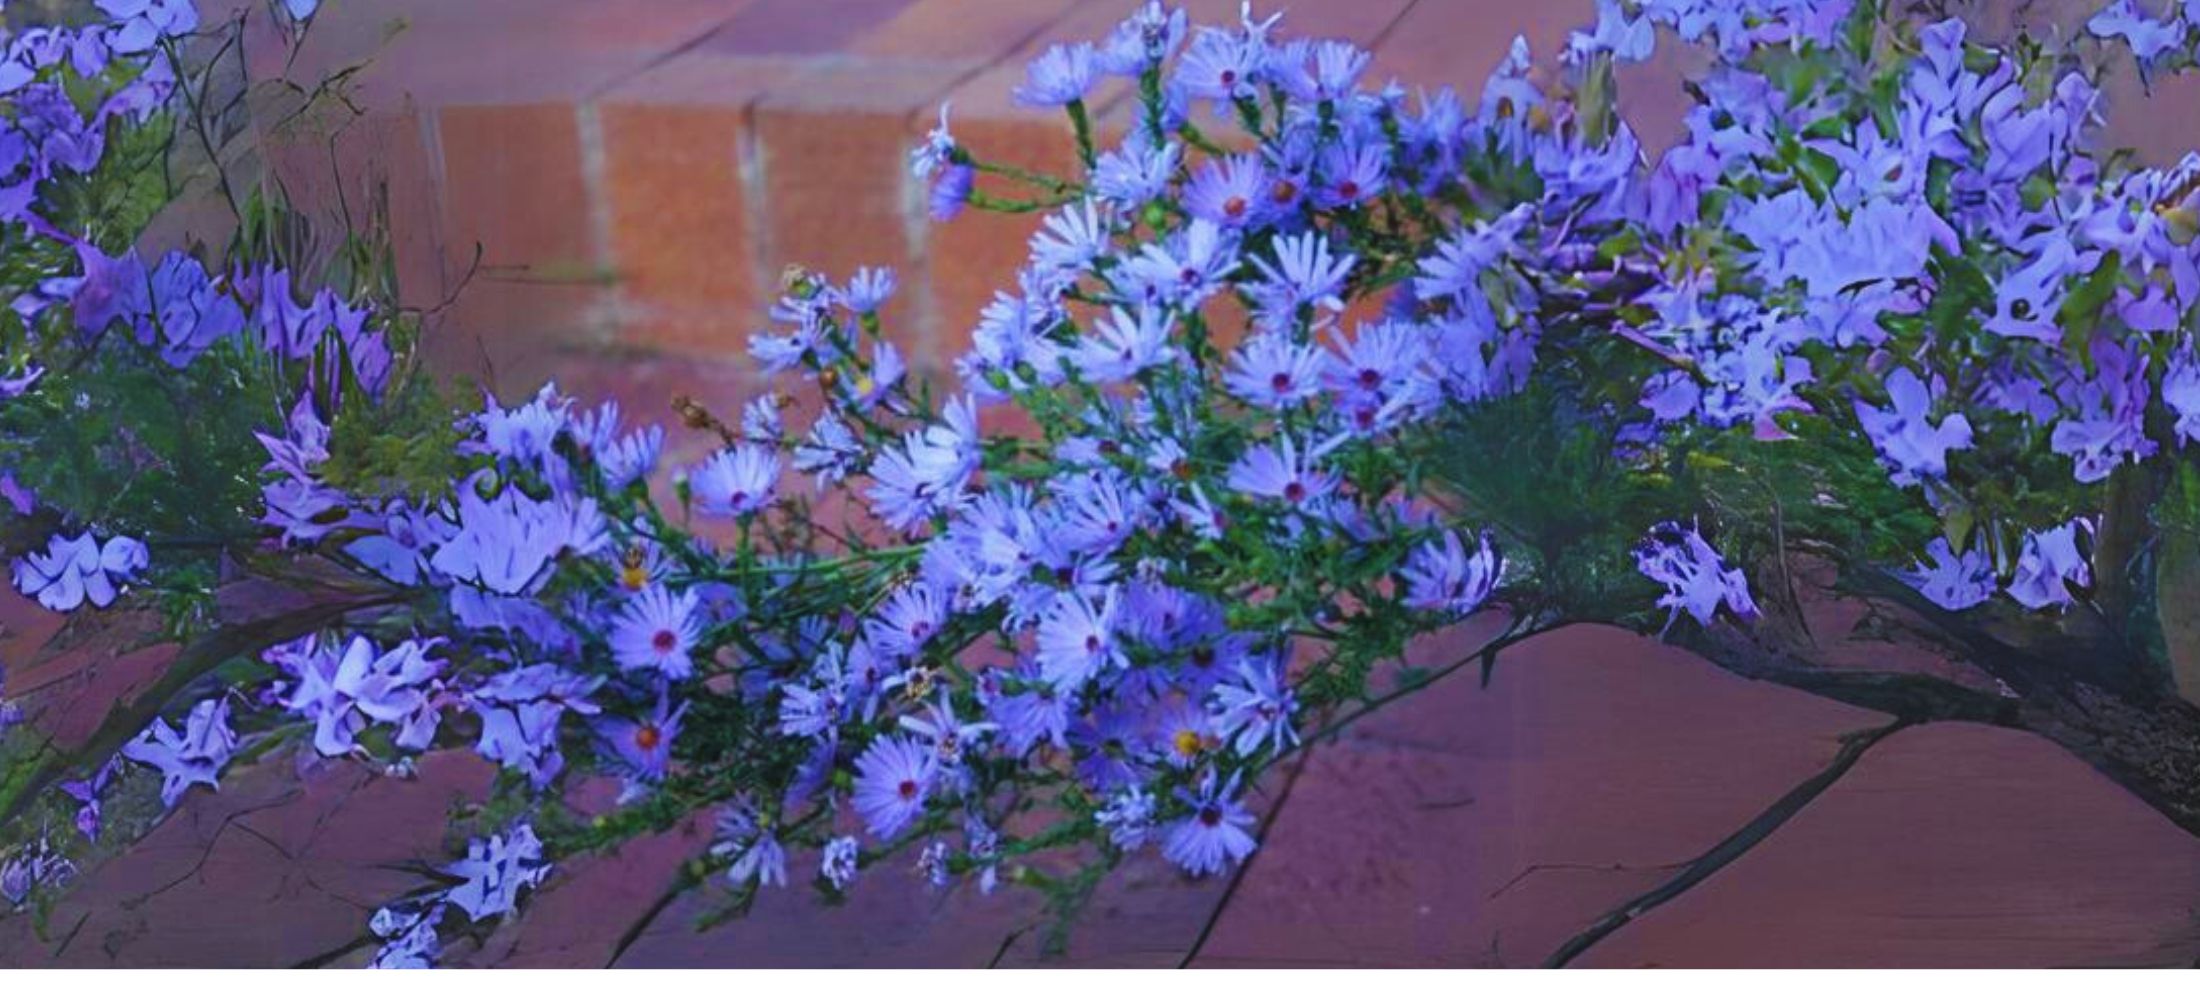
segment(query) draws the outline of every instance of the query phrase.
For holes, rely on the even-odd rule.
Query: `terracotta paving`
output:
[[[280,135],[268,164],[304,207],[326,214],[386,190],[408,300],[437,311],[436,362],[517,392],[553,376],[568,390],[617,396],[644,415],[678,391],[730,410],[757,387],[740,350],[785,266],[895,265],[906,289],[889,325],[922,365],[937,368],[992,289],[1012,277],[1028,222],[977,216],[935,226],[901,167],[902,152],[951,98],[960,137],[991,157],[1061,166],[1067,128],[1006,101],[1023,59],[1051,40],[1098,36],[1129,5],[1062,0],[330,0],[287,72],[300,81],[367,58],[358,93],[370,116],[336,136]],[[701,898],[681,899],[645,925],[617,961],[624,965],[1177,965],[1286,965],[1525,965],[1722,838],[1833,758],[1841,736],[1885,720],[1803,695],[1734,679],[1683,653],[1613,631],[1577,628],[1508,651],[1487,688],[1463,672],[1311,752],[1242,883],[1188,882],[1149,858],[1117,874],[1058,955],[1041,955],[1034,897],[933,891],[899,867],[868,873],[855,905],[828,909],[801,891],[770,894],[747,919],[695,934]],[[2200,953],[2200,844],[2053,747],[2021,735],[1963,725],[1898,732],[1764,844],[1687,894],[1611,935],[1581,960],[1605,965],[2185,965]],[[407,865],[444,860],[440,817],[484,787],[482,765],[451,753],[427,759],[417,780],[389,779],[350,763],[269,759],[231,773],[220,793],[196,792],[141,845],[88,871],[40,932],[26,919],[0,918],[0,966],[358,964],[366,910],[415,883]],[[1475,88],[1516,32],[1547,53],[1591,10],[1590,0],[1301,0],[1286,24],[1373,46],[1378,73]],[[706,833],[700,826],[567,864],[518,922],[451,954],[457,964],[599,966]],[[71,742],[160,665],[164,650],[33,658],[57,625],[10,596],[0,600],[9,695],[31,699],[43,730]],[[1677,128],[1679,55],[1629,77],[1629,107],[1653,142]],[[2157,156],[2192,129],[2134,129],[2119,134]],[[2155,97],[2164,119],[2191,124],[2200,100]],[[263,78],[286,71],[270,38],[252,46]],[[1472,637],[1452,633],[1414,652],[1431,664]],[[2034,23],[2069,22],[2061,2],[2032,4]],[[1235,15],[1235,0],[1187,3],[1207,19]],[[206,213],[178,212],[171,231],[218,227]],[[1103,126],[1122,121],[1120,98],[1098,102]]]

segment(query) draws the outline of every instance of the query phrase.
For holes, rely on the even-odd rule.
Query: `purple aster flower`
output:
[[[1358,258],[1353,254],[1332,255],[1326,236],[1311,231],[1294,236],[1279,237],[1273,244],[1274,262],[1257,256],[1252,260],[1264,279],[1248,288],[1262,312],[1262,318],[1272,331],[1286,329],[1294,322],[1301,307],[1312,306],[1337,312],[1345,307],[1340,295],[1351,270]]]
[[[448,908],[438,898],[415,903],[403,903],[378,909],[369,920],[370,930],[384,941],[369,965],[370,969],[431,969],[441,954],[441,944],[437,928]]]
[[[842,836],[828,842],[821,853],[820,862],[820,876],[837,892],[844,892],[857,876],[860,854],[858,843],[854,837]]]
[[[1968,448],[1972,442],[1972,429],[1967,418],[1959,412],[1949,415],[1936,426],[1930,420],[1934,394],[1916,374],[1905,368],[1895,370],[1885,381],[1892,405],[1887,410],[1858,401],[1853,404],[1860,424],[1882,459],[1892,468],[1891,480],[1898,485],[1911,485],[1923,480],[1939,480],[1947,475],[1946,454],[1949,450]]]
[[[423,750],[432,744],[440,713],[427,685],[438,676],[446,662],[428,655],[441,640],[406,640],[379,654],[363,636],[350,643],[336,668],[333,688],[368,720],[396,726],[393,742],[404,749]]]
[[[208,348],[243,331],[245,320],[243,310],[233,297],[216,291],[199,260],[179,251],[166,255],[150,276],[151,313],[155,322],[142,326],[140,340],[147,344],[157,344],[164,361],[174,367],[183,368]]]
[[[1281,648],[1262,654],[1248,655],[1238,660],[1232,681],[1217,686],[1210,695],[1216,714],[1216,726],[1239,755],[1249,757],[1265,747],[1272,753],[1280,754],[1300,741],[1292,720],[1299,705],[1285,672],[1286,655]]]
[[[781,468],[780,460],[772,449],[748,443],[742,443],[714,455],[691,474],[690,483],[699,507],[705,513],[723,516],[746,517],[769,505],[774,499]]]
[[[1098,73],[1095,47],[1089,42],[1052,45],[1027,65],[1025,83],[1016,89],[1014,95],[1018,103],[1033,107],[1061,106],[1082,100],[1091,87]]]
[[[719,814],[710,854],[719,859],[732,858],[726,879],[733,887],[740,888],[753,882],[759,886],[786,884],[785,853],[773,830],[769,829],[751,797],[744,794]]]
[[[1135,315],[1118,305],[1097,321],[1074,355],[1078,367],[1087,380],[1102,384],[1129,379],[1148,369],[1168,365],[1176,359],[1177,351],[1169,339],[1174,321],[1174,314],[1149,303],[1141,303]]]
[[[1031,260],[1034,267],[1058,281],[1072,281],[1095,261],[1110,250],[1112,212],[1097,201],[1088,199],[1064,207],[1046,218],[1041,229],[1031,240]]]
[[[661,692],[653,711],[638,719],[608,718],[598,723],[599,735],[616,756],[616,762],[633,786],[657,784],[665,778],[672,759],[672,748],[679,735],[682,719],[689,706],[684,702],[676,708],[669,707],[668,696]]]
[[[1072,590],[1056,593],[1042,615],[1037,632],[1037,663],[1042,679],[1059,690],[1077,690],[1105,668],[1124,666],[1127,657],[1116,637],[1120,590],[1111,586],[1104,591],[1097,605],[1083,594]]]
[[[588,698],[605,679],[574,674],[550,663],[541,663],[497,673],[467,695],[467,700],[481,719],[481,733],[475,749],[482,758],[526,774],[537,789],[545,788],[562,769],[564,760],[559,747],[558,726],[567,710],[583,715],[597,715],[601,709]]]
[[[1523,205],[1496,219],[1476,223],[1438,243],[1432,256],[1421,260],[1413,288],[1414,294],[1424,302],[1449,297],[1478,300],[1483,295],[1479,282],[1484,272],[1510,252],[1530,217],[1528,210],[1533,205]]]
[[[951,221],[959,215],[971,197],[976,179],[976,171],[973,166],[963,163],[950,163],[941,170],[931,189],[928,203],[930,217],[937,222]]]
[[[1503,561],[1493,542],[1492,534],[1484,530],[1474,553],[1467,552],[1455,532],[1446,530],[1440,538],[1425,544],[1413,552],[1400,574],[1407,584],[1406,606],[1453,616],[1464,616],[1480,608],[1493,592],[1502,574]]]
[[[1241,861],[1257,847],[1256,840],[1246,829],[1255,819],[1236,799],[1239,778],[1234,775],[1225,782],[1219,782],[1215,771],[1209,770],[1203,778],[1198,791],[1179,788],[1175,794],[1190,810],[1190,815],[1170,825],[1164,833],[1163,855],[1195,878],[1219,874]]]
[[[1059,749],[1067,749],[1066,735],[1070,723],[1071,703],[1051,685],[1041,680],[1036,665],[1028,662],[1015,672],[1022,689],[998,695],[987,702],[988,715],[996,724],[1009,753],[1019,758],[1043,742]]]
[[[1656,605],[1671,609],[1674,618],[1684,609],[1700,623],[1709,625],[1722,603],[1737,616],[1750,619],[1758,613],[1741,570],[1729,566],[1721,555],[1702,537],[1697,528],[1668,521],[1655,525],[1634,551],[1640,572],[1668,589]]]
[[[1134,132],[1121,147],[1101,154],[1094,167],[1092,183],[1095,194],[1118,205],[1135,207],[1154,200],[1165,191],[1181,157],[1181,147],[1172,141],[1155,146],[1143,132]]]
[[[2075,479],[2081,483],[2099,482],[2125,462],[2140,462],[2154,454],[2158,445],[2147,435],[2144,424],[2150,388],[2146,373],[2150,358],[2146,353],[2132,351],[2113,338],[2099,336],[2091,347],[2095,373],[2090,379],[2073,378],[2057,389],[2068,411],[2056,421],[2050,440],[2053,451],[2073,457]]]
[[[1238,267],[1238,246],[1235,232],[1200,217],[1164,241],[1145,244],[1138,255],[1123,266],[1117,281],[1140,301],[1172,306],[1185,311],[1195,310],[1210,297],[1225,287],[1228,276]]]
[[[964,722],[956,714],[949,691],[943,690],[936,702],[929,704],[920,716],[904,716],[899,720],[902,728],[926,739],[943,766],[952,767],[960,764],[966,752],[981,745],[988,735],[998,729],[997,725],[990,722]]]
[[[219,789],[219,775],[238,748],[237,736],[230,727],[228,702],[220,697],[203,700],[193,707],[181,732],[157,717],[147,729],[121,748],[121,756],[162,772],[162,803],[171,810],[192,785],[202,784]]]
[[[88,532],[71,539],[58,533],[50,538],[46,549],[18,559],[13,563],[13,581],[20,594],[37,599],[48,611],[71,612],[88,600],[94,607],[103,608],[112,603],[122,585],[136,578],[150,560],[144,544],[126,536],[117,536],[101,543]]]
[[[1571,65],[1586,65],[1595,55],[1609,53],[1616,62],[1638,62],[1648,59],[1655,50],[1655,24],[1647,13],[1641,13],[1630,19],[1625,9],[1615,0],[1597,0],[1598,19],[1592,32],[1574,31],[1569,38],[1562,58]]]
[[[2092,524],[2081,518],[2051,529],[2028,532],[2021,548],[2014,577],[2006,588],[2010,596],[2026,608],[2036,610],[2051,606],[2065,606],[2077,600],[2067,586],[2073,582],[2082,588],[2091,584],[2090,562],[2079,552],[2078,535],[2081,528],[2091,534]]]
[[[1209,27],[1200,27],[1177,63],[1172,81],[1188,98],[1213,100],[1227,114],[1230,102],[1243,98],[1249,99],[1257,93],[1254,84],[1265,58],[1263,47],[1252,40]]]
[[[859,315],[877,313],[892,296],[897,286],[897,278],[893,269],[884,267],[864,267],[857,270],[839,295],[840,302],[850,311]]]
[[[1157,810],[1153,794],[1142,787],[1128,786],[1113,793],[1094,815],[1094,819],[1108,834],[1111,843],[1120,850],[1131,851],[1143,846],[1151,835]]]
[[[194,0],[95,0],[97,6],[112,19],[108,43],[116,53],[128,55],[150,51],[162,40],[190,34],[198,28],[198,12]]]
[[[882,602],[876,619],[866,623],[866,634],[873,649],[890,656],[913,657],[921,653],[926,643],[944,627],[948,618],[947,600],[944,594],[935,587],[919,582],[899,588]]]
[[[1339,477],[1315,465],[1329,447],[1316,445],[1302,455],[1289,435],[1279,435],[1276,444],[1265,444],[1250,450],[1231,467],[1228,478],[1230,488],[1246,495],[1283,501],[1296,508],[1306,509],[1325,499],[1339,485]]]
[[[927,798],[940,774],[939,760],[928,743],[908,737],[887,735],[876,738],[855,762],[856,774],[852,801],[872,836],[884,839],[898,833],[923,813]]]
[[[79,808],[74,818],[75,827],[88,841],[97,842],[103,829],[103,798],[118,770],[119,758],[111,758],[88,778],[64,782],[59,787],[66,794],[78,801]],[[6,726],[0,726],[0,734],[4,734]]]
[[[1256,224],[1263,218],[1269,184],[1269,173],[1257,156],[1241,154],[1210,161],[1202,165],[1185,188],[1183,194],[1185,208],[1195,217],[1225,228],[1240,229]]]
[[[2060,340],[2061,333],[2057,318],[2067,278],[2083,269],[2083,265],[2067,237],[2058,233],[2050,233],[2035,241],[2039,251],[2032,261],[2013,270],[2003,277],[1996,289],[1997,302],[1996,313],[1983,324],[1987,330],[2005,337],[2033,339],[2052,343]]]
[[[955,511],[966,501],[965,488],[978,465],[975,405],[966,399],[948,405],[945,423],[905,434],[901,449],[882,449],[868,471],[875,483],[866,491],[873,513],[897,531],[907,532],[926,519]]]
[[[665,432],[662,426],[650,425],[636,430],[616,440],[597,453],[598,466],[603,476],[605,488],[615,492],[646,480],[654,471],[662,452]]]
[[[2183,24],[2157,20],[2139,8],[2134,0],[2115,0],[2090,18],[2086,25],[2088,31],[2096,37],[2125,39],[2142,68],[2150,68],[2164,53],[2183,45],[2187,27]]]
[[[520,892],[538,887],[551,873],[552,867],[543,856],[542,845],[529,824],[519,823],[504,833],[471,841],[465,858],[446,867],[444,872],[463,881],[444,894],[444,898],[476,922],[515,912]]]
[[[1388,148],[1382,144],[1369,142],[1357,144],[1332,146],[1320,155],[1319,174],[1322,180],[1313,193],[1315,202],[1321,209],[1333,211],[1350,207],[1382,194],[1388,186]]]
[[[542,586],[555,562],[568,554],[586,557],[608,545],[607,525],[594,499],[564,495],[538,501],[514,489],[504,489],[495,499],[483,499],[475,482],[467,481],[457,491],[459,504],[456,534],[436,551],[430,562],[432,570],[503,596],[529,595]]]
[[[394,501],[384,514],[380,531],[364,535],[346,545],[343,551],[372,571],[401,586],[416,586],[423,580],[430,551],[450,538],[456,529],[452,523],[433,511],[414,510],[405,500]]]
[[[909,157],[911,173],[918,180],[930,178],[952,163],[957,146],[949,127],[950,103],[942,103],[939,112],[938,125],[929,132],[924,142],[910,152]]]
[[[1935,538],[1928,547],[1926,554],[1930,562],[1920,562],[1911,571],[1898,571],[1894,574],[1941,608],[1952,611],[1961,611],[1984,602],[1992,596],[1997,586],[1991,560],[1981,551],[1967,551],[1957,556],[1946,538]]]
[[[1136,11],[1115,27],[1096,55],[1103,72],[1124,76],[1137,77],[1149,68],[1157,67],[1181,44],[1188,29],[1188,14],[1157,0],[1145,0]]]
[[[615,661],[625,671],[655,670],[669,680],[683,680],[693,675],[694,667],[690,654],[702,631],[696,612],[699,599],[692,591],[675,592],[660,584],[653,584],[631,599],[613,622],[609,640]]]
[[[1284,410],[1314,398],[1321,391],[1328,364],[1328,356],[1316,345],[1295,343],[1288,337],[1278,334],[1265,334],[1249,339],[1233,356],[1231,369],[1224,375],[1224,382],[1233,395],[1253,405],[1275,410]]]
[[[148,275],[134,248],[117,257],[109,257],[89,242],[77,242],[76,249],[84,273],[74,284],[70,296],[70,305],[78,331],[86,337],[97,336],[118,320],[135,326],[152,312]]]
[[[795,470],[812,476],[820,492],[860,469],[867,452],[848,425],[837,416],[829,413],[820,417],[802,441],[793,448],[792,465]]]

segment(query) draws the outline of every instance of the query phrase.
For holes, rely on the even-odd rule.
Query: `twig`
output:
[[[1674,899],[1734,861],[1759,844],[1844,776],[1870,748],[1886,737],[1913,724],[1909,719],[1898,719],[1888,725],[1845,736],[1841,750],[1825,768],[1791,790],[1754,819],[1684,867],[1676,876],[1608,913],[1559,947],[1543,964],[1548,968],[1564,967],[1611,934],[1646,913]]]

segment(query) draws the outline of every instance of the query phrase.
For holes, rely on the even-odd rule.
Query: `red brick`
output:
[[[763,248],[769,274],[797,264],[841,280],[860,266],[892,266],[900,277],[901,291],[882,316],[889,331],[914,333],[928,326],[930,290],[915,251],[922,230],[923,190],[908,178],[905,167],[912,110],[930,103],[969,67],[961,64],[868,62],[824,69],[792,79],[757,104],[755,126],[762,167],[769,234]],[[910,340],[919,356],[927,356],[924,343]]]
[[[499,388],[523,392],[529,387],[504,381],[513,372],[526,370],[532,355],[554,345],[604,340],[607,281],[599,267],[592,230],[591,192],[583,172],[576,111],[570,104],[451,107],[440,111],[439,132],[445,168],[447,253],[455,302],[445,319],[435,357],[461,365],[458,371],[494,376]],[[479,268],[470,270],[479,247]]]
[[[746,118],[739,108],[619,104],[601,108],[611,249],[618,282],[620,343],[629,347],[643,345],[721,356],[740,355],[746,329],[761,324],[765,302],[752,240],[762,228],[746,201],[739,158]]]

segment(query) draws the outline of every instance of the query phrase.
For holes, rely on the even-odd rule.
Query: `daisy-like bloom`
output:
[[[1014,91],[1017,103],[1034,107],[1063,106],[1082,99],[1090,89],[1098,73],[1095,46],[1089,42],[1079,42],[1072,44],[1054,44],[1027,65],[1025,83]]]
[[[1241,154],[1206,162],[1183,191],[1185,208],[1194,216],[1225,228],[1242,229],[1257,223],[1264,214],[1265,197],[1269,187],[1269,173],[1259,158],[1249,154]]]
[[[596,454],[606,489],[616,492],[645,479],[654,471],[662,451],[665,433],[661,425],[648,425],[616,439]]]
[[[1327,447],[1315,446],[1302,455],[1294,441],[1287,435],[1278,435],[1277,444],[1262,445],[1249,451],[1231,467],[1227,482],[1231,489],[1250,496],[1278,500],[1303,509],[1326,498],[1337,486],[1340,480],[1336,474],[1321,469],[1315,464],[1326,451]]]
[[[1502,571],[1502,559],[1495,547],[1490,532],[1483,532],[1475,552],[1467,552],[1456,533],[1447,530],[1442,537],[1416,549],[1400,573],[1408,587],[1405,602],[1408,607],[1462,617],[1479,608],[1494,590]]]
[[[1095,194],[1118,205],[1135,207],[1151,201],[1165,191],[1181,157],[1181,147],[1172,140],[1157,147],[1141,132],[1133,132],[1120,148],[1101,154],[1096,163],[1092,183]]]
[[[1074,279],[1110,249],[1110,213],[1094,200],[1087,199],[1067,206],[1047,217],[1041,229],[1031,240],[1032,264],[1043,272],[1062,280]]]
[[[1123,665],[1127,660],[1115,633],[1119,606],[1119,588],[1108,587],[1097,606],[1083,594],[1073,590],[1056,593],[1043,614],[1037,631],[1037,663],[1043,680],[1059,690],[1071,691],[1081,687],[1106,667]]]
[[[699,509],[708,514],[736,517],[750,516],[769,505],[774,498],[781,469],[780,460],[774,450],[754,444],[743,443],[717,453],[691,474],[690,484]]]
[[[1676,522],[1664,522],[1654,526],[1635,551],[1639,572],[1668,588],[1656,605],[1670,609],[1675,617],[1684,610],[1701,624],[1709,624],[1722,604],[1745,620],[1758,614],[1742,571],[1728,565],[1694,526],[1683,527]]]
[[[1250,289],[1268,327],[1273,330],[1285,329],[1295,321],[1299,308],[1310,305],[1336,312],[1345,308],[1339,294],[1358,257],[1352,254],[1332,255],[1326,236],[1310,231],[1299,235],[1279,237],[1273,244],[1274,261],[1255,256],[1252,260],[1264,279]]]
[[[1235,799],[1239,781],[1236,775],[1222,783],[1214,771],[1208,770],[1197,792],[1179,788],[1175,794],[1191,811],[1190,815],[1170,825],[1165,832],[1162,851],[1165,857],[1195,877],[1219,874],[1248,856],[1258,845],[1247,829],[1255,818]]]
[[[546,581],[555,562],[566,555],[589,556],[608,543],[607,525],[594,499],[563,494],[544,501],[533,500],[517,489],[505,489],[493,499],[482,499],[478,480],[470,479],[458,488],[458,531],[437,549],[429,564],[434,571],[501,596],[531,594]]]
[[[852,803],[866,823],[871,836],[883,839],[893,836],[921,815],[940,770],[940,761],[931,744],[913,737],[888,735],[877,737],[857,760]]]
[[[1525,204],[1503,216],[1462,229],[1436,246],[1434,255],[1422,260],[1414,284],[1414,294],[1424,302],[1448,297],[1479,298],[1483,295],[1478,281],[1486,270],[1509,252],[1530,218],[1531,204]]]
[[[1214,100],[1221,113],[1228,114],[1231,101],[1256,96],[1255,84],[1265,59],[1265,46],[1225,31],[1203,26],[1194,35],[1192,42],[1179,59],[1172,80],[1189,98]]]
[[[1321,182],[1314,192],[1314,200],[1320,208],[1332,211],[1354,205],[1380,195],[1387,188],[1389,168],[1386,145],[1371,143],[1333,145],[1319,159]]]
[[[1158,66],[1182,41],[1188,29],[1188,16],[1185,11],[1171,7],[1158,0],[1148,0],[1117,26],[1100,49],[1098,60],[1104,72],[1134,78],[1150,67]]]
[[[786,884],[786,855],[774,831],[766,826],[752,799],[744,794],[719,815],[715,838],[708,851],[714,857],[732,859],[727,875],[728,882],[737,889],[753,882],[759,886]]]
[[[691,651],[701,635],[701,625],[696,616],[698,597],[692,592],[675,593],[661,584],[653,584],[631,599],[613,623],[609,641],[616,663],[625,671],[655,670],[670,680],[684,680],[693,674]]]
[[[1175,320],[1173,314],[1150,303],[1141,303],[1135,316],[1118,305],[1096,322],[1092,331],[1079,345],[1074,358],[1086,380],[1102,384],[1129,379],[1149,368],[1167,365],[1175,360],[1178,352],[1168,339]]]
[[[88,532],[71,539],[58,533],[50,538],[46,549],[15,560],[12,568],[13,584],[25,597],[32,597],[50,611],[71,612],[88,600],[94,607],[105,608],[114,601],[120,586],[135,578],[149,563],[149,554],[141,541],[120,535],[101,543]]]
[[[847,424],[836,415],[829,413],[821,416],[801,442],[793,448],[793,466],[795,470],[812,476],[821,492],[861,469],[861,463],[866,451]]]
[[[991,722],[962,722],[954,710],[950,691],[942,690],[936,702],[928,706],[922,716],[903,716],[900,720],[902,728],[925,738],[933,749],[942,765],[952,767],[962,762],[966,750],[977,745],[999,727]]]
[[[1141,301],[1191,311],[1225,287],[1227,277],[1239,262],[1237,234],[1203,218],[1197,218],[1164,242],[1145,244],[1138,256],[1124,264],[1117,278],[1122,287]]]
[[[1296,695],[1283,673],[1285,658],[1280,650],[1265,654],[1249,655],[1239,661],[1233,682],[1217,686],[1211,695],[1216,714],[1215,725],[1240,756],[1251,756],[1265,745],[1272,753],[1281,753],[1300,741],[1292,720],[1298,706]]]
[[[944,595],[936,588],[920,582],[899,588],[881,604],[878,618],[868,623],[865,631],[874,649],[891,656],[912,657],[921,652],[925,644],[945,625],[948,614]]]
[[[1275,410],[1284,410],[1313,398],[1321,391],[1329,360],[1324,351],[1314,344],[1295,344],[1287,337],[1276,333],[1256,336],[1243,345],[1232,358],[1232,366],[1223,379],[1231,393],[1249,404]]]
[[[652,785],[663,781],[670,764],[672,747],[680,732],[681,722],[688,707],[686,703],[671,709],[667,696],[661,693],[653,712],[637,719],[609,718],[599,724],[599,733],[615,755],[615,761],[634,785]]]
[[[881,309],[897,288],[897,276],[893,269],[885,267],[864,267],[857,270],[838,294],[838,301],[850,311],[859,315],[875,313]]]

